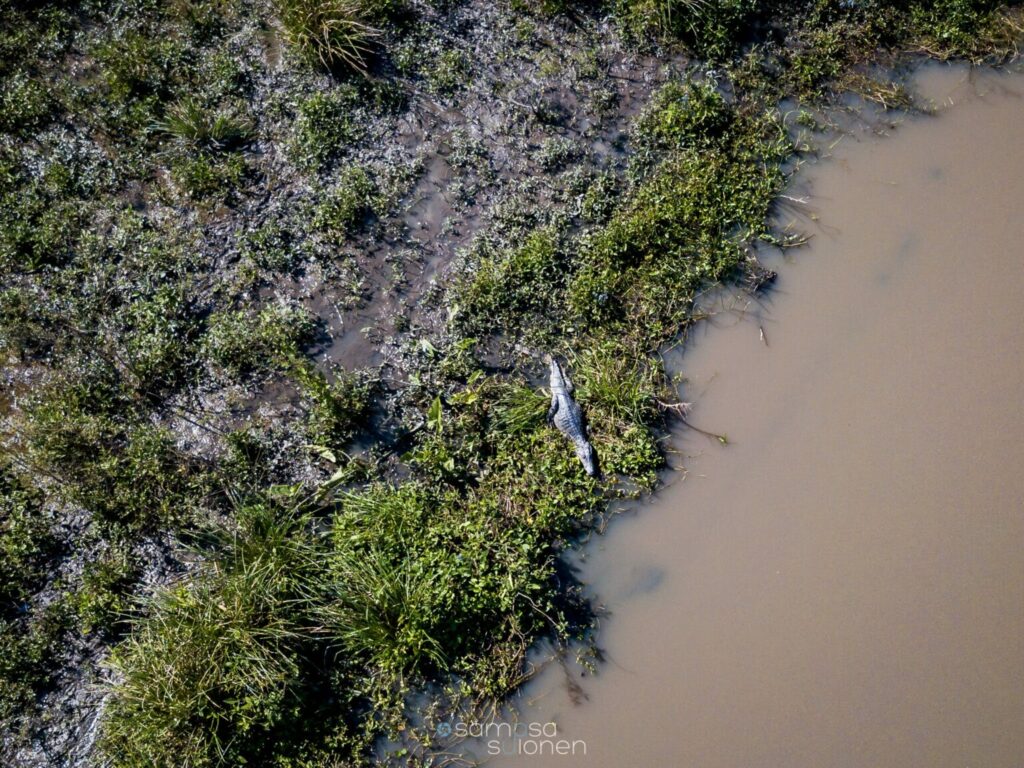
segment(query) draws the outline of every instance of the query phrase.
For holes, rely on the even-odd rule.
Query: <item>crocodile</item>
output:
[[[554,426],[573,442],[576,454],[582,463],[588,475],[592,477],[598,476],[597,458],[596,453],[588,438],[581,408],[573,397],[574,387],[571,380],[553,356],[547,356],[550,366],[551,405],[547,415],[548,423]]]

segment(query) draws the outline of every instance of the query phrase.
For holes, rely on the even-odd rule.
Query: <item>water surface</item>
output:
[[[965,76],[963,70],[932,70],[920,84],[945,106],[936,117],[911,119],[887,137],[847,138],[832,150],[833,158],[801,174],[811,205],[788,209],[814,237],[810,245],[779,260],[778,290],[742,315],[724,310],[691,339],[682,361],[694,423],[729,435],[728,448],[690,432],[676,440],[688,472],[635,515],[618,520],[590,553],[582,575],[609,612],[598,637],[607,657],[594,678],[554,665],[527,689],[521,702],[523,722],[554,723],[574,755],[499,757],[492,765],[517,766],[882,767],[1019,768],[1024,765],[1024,236],[1024,77]]]

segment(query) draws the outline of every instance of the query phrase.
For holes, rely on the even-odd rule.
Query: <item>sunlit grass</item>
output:
[[[328,69],[341,66],[360,71],[365,70],[374,39],[379,36],[379,31],[365,20],[365,2],[361,0],[274,0],[274,7],[280,19],[287,42],[310,61],[317,61]]]

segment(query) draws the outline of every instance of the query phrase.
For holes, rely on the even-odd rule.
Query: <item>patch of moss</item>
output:
[[[43,84],[33,79],[23,72],[16,72],[6,77],[0,87],[0,131],[23,136],[27,136],[40,127],[52,113],[53,105],[50,97]]]
[[[188,303],[185,285],[168,284],[158,288],[152,296],[141,298],[124,308],[122,318],[126,328],[126,361],[142,389],[151,393],[173,387],[181,381],[185,367],[191,366],[194,353],[193,345],[198,329],[198,323],[194,313]]]
[[[743,42],[762,5],[754,0],[725,0],[713,3],[706,3],[699,0],[616,0],[616,10],[627,35],[636,41],[655,36],[680,39],[700,57],[715,60],[730,58]]]
[[[254,230],[245,234],[241,239],[240,250],[243,259],[253,263],[257,268],[271,272],[292,272],[297,266],[301,256],[291,232],[278,220],[270,219]]]
[[[89,206],[60,186],[54,187],[50,182],[54,180],[52,174],[49,179],[34,177],[19,163],[0,157],[0,268],[6,273],[32,272],[46,266],[55,266],[68,262],[73,252],[81,229],[87,221]]]
[[[560,170],[579,158],[580,154],[580,149],[576,143],[567,137],[549,137],[543,141],[537,155],[538,162],[545,171],[552,172]]]

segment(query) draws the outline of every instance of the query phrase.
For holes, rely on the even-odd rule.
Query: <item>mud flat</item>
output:
[[[591,548],[581,571],[608,614],[598,637],[606,658],[591,677],[572,665],[553,664],[529,686],[520,701],[520,724],[534,724],[540,736],[502,739],[497,766],[933,766],[1019,766],[1024,764],[1024,437],[1024,310],[1024,150],[1024,77],[935,68],[921,74],[918,87],[938,105],[937,116],[911,118],[886,137],[864,135],[845,139],[831,150],[832,159],[806,171],[792,196],[810,201],[783,212],[815,235],[809,246],[777,260],[778,289],[763,303],[719,304],[717,316],[692,335],[681,361],[693,423],[729,435],[728,448],[689,431],[675,437],[687,469],[637,514],[620,520]],[[484,760],[497,743],[472,745]],[[548,722],[558,724],[556,741],[543,733]]]

